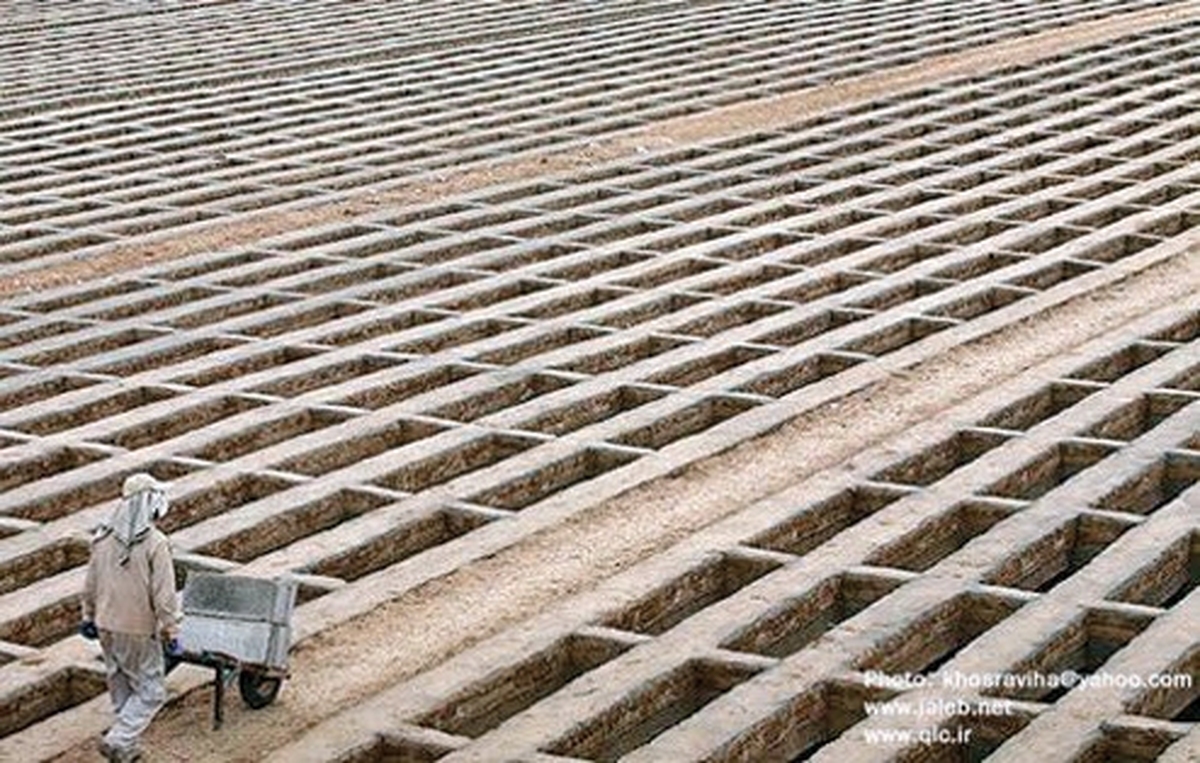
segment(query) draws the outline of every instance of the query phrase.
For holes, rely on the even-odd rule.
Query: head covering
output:
[[[122,548],[120,559],[122,565],[128,562],[132,547],[145,538],[155,520],[165,516],[169,508],[166,485],[147,473],[137,473],[127,478],[123,484],[121,501],[102,530],[113,535]]]

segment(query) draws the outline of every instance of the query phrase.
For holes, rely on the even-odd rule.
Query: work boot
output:
[[[110,763],[114,763],[119,760],[119,751],[105,740],[101,739],[98,745],[98,752]]]
[[[109,763],[136,763],[142,759],[142,751],[137,747],[123,749],[114,746],[103,739],[99,745],[99,751]]]

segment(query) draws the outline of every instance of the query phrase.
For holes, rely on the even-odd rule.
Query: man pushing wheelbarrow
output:
[[[175,591],[174,567],[168,540],[154,524],[168,512],[167,486],[147,474],[135,474],[125,481],[120,502],[110,518],[94,534],[82,601],[81,635],[101,642],[116,720],[100,742],[100,752],[112,763],[126,763],[140,759],[139,739],[166,700],[165,674],[182,662],[214,670],[213,726],[220,728],[225,685],[236,681],[243,701],[254,710],[273,704],[288,673],[287,660],[291,642],[291,618],[298,586],[291,574],[270,580],[230,574],[190,572],[181,603]]]

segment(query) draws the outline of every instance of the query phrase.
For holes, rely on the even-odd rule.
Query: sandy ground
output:
[[[1102,291],[1080,297],[1037,318],[967,346],[809,414],[764,437],[685,471],[680,476],[637,489],[507,550],[412,591],[367,616],[309,639],[292,652],[293,677],[277,705],[251,715],[231,700],[225,729],[214,733],[208,728],[209,692],[195,692],[162,713],[145,739],[150,761],[253,761],[328,717],[397,682],[439,662],[568,595],[579,592],[762,497],[836,463],[1050,357],[1063,352],[1168,302],[1200,290],[1200,253],[1192,252]],[[738,105],[704,117],[683,119],[598,142],[588,150],[522,158],[413,185],[385,194],[299,210],[264,214],[186,236],[124,247],[96,260],[0,281],[0,295],[100,277],[159,261],[247,243],[276,233],[403,205],[428,201],[514,179],[572,171],[628,156],[638,150],[707,140],[794,121],[812,113],[865,100],[904,87],[1034,59],[1200,11],[1196,4],[1187,4],[1168,11],[1137,14],[980,49],[767,102]],[[56,758],[61,761],[95,761],[91,742]],[[805,452],[803,468],[797,469],[796,449]]]

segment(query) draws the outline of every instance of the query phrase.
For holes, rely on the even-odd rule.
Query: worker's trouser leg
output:
[[[166,699],[163,653],[159,640],[153,636],[116,633],[101,631],[101,643],[107,668],[108,684],[117,720],[103,739],[108,745],[118,750],[131,750],[135,748],[140,737]]]

